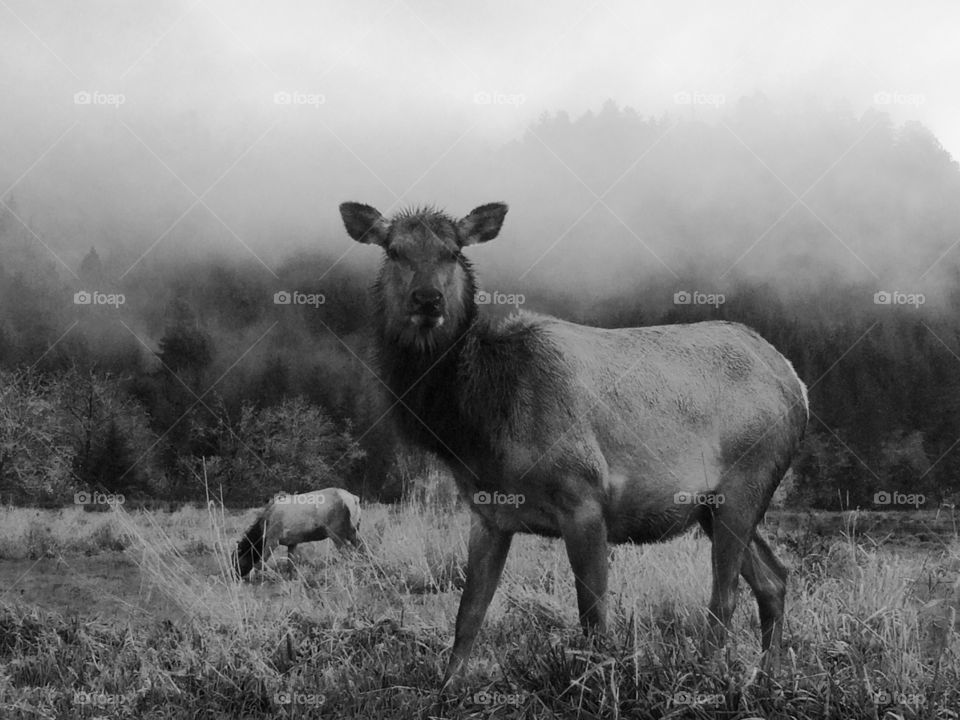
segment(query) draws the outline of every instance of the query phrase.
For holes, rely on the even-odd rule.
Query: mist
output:
[[[506,240],[490,251],[502,266],[531,247],[531,261],[569,229],[553,254],[568,255],[588,246],[598,266],[618,254],[615,234],[624,228],[601,207],[570,228],[592,201],[658,139],[616,148],[587,169],[559,137],[528,142],[525,174],[515,175],[519,143],[544,113],[566,112],[573,121],[611,101],[644,117],[716,127],[735,123],[740,100],[762,95],[780,112],[798,122],[815,108],[835,108],[853,120],[878,111],[895,123],[921,121],[948,150],[959,149],[957,98],[943,65],[957,59],[957,50],[937,18],[947,6],[927,5],[903,15],[871,12],[865,3],[838,9],[826,3],[756,9],[749,3],[726,4],[723,10],[701,3],[642,9],[623,2],[586,9],[570,2],[544,10],[495,3],[468,15],[435,3],[286,3],[277,7],[215,3],[45,5],[11,2],[2,9],[0,56],[4,93],[0,187],[19,202],[19,215],[65,266],[73,267],[91,246],[120,253],[131,266],[143,254],[202,250],[262,260],[267,272],[294,249],[322,247],[336,253],[349,252],[335,212],[338,202],[356,198],[387,211],[408,204],[436,203],[459,215],[490,199],[506,200],[512,207]],[[615,209],[629,226],[638,223],[641,203],[624,196]],[[636,162],[632,174],[649,177],[663,171],[653,156]],[[793,190],[799,195],[827,166],[813,164]],[[675,174],[698,173],[697,157],[692,157]],[[657,273],[666,269],[648,252],[642,263]],[[702,234],[696,241],[705,248],[725,241]],[[744,245],[757,239],[744,227]],[[783,130],[771,116],[769,132]]]
[[[731,710],[753,717],[939,717],[958,708],[960,446],[960,7],[951,2],[673,2],[440,3],[436,0],[0,2],[0,716],[205,717],[712,717]],[[390,251],[349,237],[338,208],[348,200],[374,206],[386,217],[416,207],[459,217],[464,257],[402,241]],[[375,215],[347,204],[349,232],[365,242]],[[428,283],[430,253],[447,260]]]
[[[150,477],[179,477],[197,459],[221,453],[211,437],[251,405],[266,412],[286,399],[305,396],[366,445],[365,483],[389,466],[391,444],[381,425],[365,332],[370,316],[367,289],[381,260],[379,250],[352,242],[342,228],[337,206],[348,199],[376,206],[386,216],[408,206],[436,206],[458,218],[484,202],[503,201],[511,207],[496,241],[467,250],[491,303],[482,312],[495,316],[526,310],[607,327],[727,319],[750,323],[791,359],[823,404],[806,468],[853,448],[863,462],[847,482],[865,492],[876,478],[900,471],[890,449],[908,436],[941,481],[956,464],[949,453],[960,416],[952,404],[918,406],[950,386],[960,292],[960,102],[951,81],[959,53],[944,20],[957,13],[947,4],[883,12],[868,4],[563,4],[548,9],[496,2],[468,12],[438,2],[291,3],[269,6],[204,1],[162,4],[0,4],[0,363],[6,368],[34,368],[55,374],[78,368],[123,379],[145,416],[129,427],[150,426],[161,454]],[[194,425],[205,430],[170,432],[190,415],[189,388],[211,399]],[[911,373],[913,390],[900,399],[873,389],[898,373]],[[301,292],[324,300],[308,308],[277,304],[276,293]],[[124,300],[114,308],[85,307],[76,293],[98,292]]]

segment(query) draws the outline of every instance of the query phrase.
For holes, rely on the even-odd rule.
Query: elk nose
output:
[[[420,307],[439,308],[441,301],[443,297],[442,293],[438,290],[430,288],[425,289],[421,288],[413,291],[412,296],[415,303]]]

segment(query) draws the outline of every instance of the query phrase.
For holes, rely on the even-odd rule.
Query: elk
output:
[[[279,544],[287,547],[288,558],[293,558],[300,543],[318,541],[330,538],[338,549],[348,543],[359,547],[360,541],[357,533],[360,522],[360,498],[338,487],[298,494],[280,494],[269,502],[241,538],[232,554],[231,564],[237,578],[244,579],[257,565],[262,569]]]
[[[380,245],[386,255],[373,288],[375,347],[381,378],[393,397],[398,426],[404,439],[443,458],[472,511],[465,584],[456,619],[455,638],[442,686],[463,669],[497,586],[515,532],[562,538],[573,571],[580,619],[585,633],[604,630],[608,543],[648,543],[668,540],[698,523],[712,540],[711,636],[722,645],[736,603],[738,578],[742,575],[758,601],[764,670],[778,671],[787,572],[756,528],[803,438],[809,415],[806,388],[787,359],[755,332],[742,324],[718,321],[623,329],[591,328],[540,314],[520,313],[494,324],[477,312],[475,272],[462,250],[498,236],[508,209],[503,202],[481,205],[459,220],[433,208],[407,209],[387,219],[369,205],[346,201],[339,208],[348,235],[360,243]]]

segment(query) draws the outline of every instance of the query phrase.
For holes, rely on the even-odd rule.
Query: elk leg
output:
[[[563,524],[561,529],[569,560],[574,573],[580,619],[584,632],[588,633],[605,630],[605,596],[607,583],[608,557],[607,531],[601,508],[594,504],[584,504],[573,511]]]
[[[475,512],[472,516],[467,558],[466,580],[457,615],[454,645],[441,687],[446,687],[452,677],[462,669],[471,650],[499,581],[512,540],[512,534],[492,527]]]
[[[765,541],[755,530],[753,539],[744,556],[740,572],[751,588],[757,601],[761,626],[761,645],[763,652],[760,668],[769,674],[778,674],[782,636],[784,608],[788,570],[781,564]]]
[[[713,584],[711,598],[709,604],[712,640],[718,647],[725,643],[729,624],[736,606],[738,582],[743,565],[745,554],[751,542],[752,528],[744,527],[743,519],[731,506],[723,505],[719,509],[714,511],[709,521],[710,533],[712,540],[711,558],[713,573]]]
[[[261,573],[265,570],[268,561],[276,549],[279,545],[280,536],[278,523],[266,523],[262,544],[262,553],[261,551],[258,565]]]

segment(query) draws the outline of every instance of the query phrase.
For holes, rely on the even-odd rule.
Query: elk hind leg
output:
[[[744,556],[741,572],[754,593],[758,606],[761,629],[761,646],[763,653],[761,668],[768,673],[777,674],[779,670],[780,651],[782,640],[783,619],[788,571],[776,557],[769,546],[755,530],[752,540]]]
[[[710,618],[710,639],[717,647],[725,644],[731,619],[737,603],[738,582],[753,534],[753,528],[747,525],[743,516],[728,505],[721,505],[717,508],[707,508],[701,524],[712,540],[711,559],[713,578],[711,597],[709,604]]]

